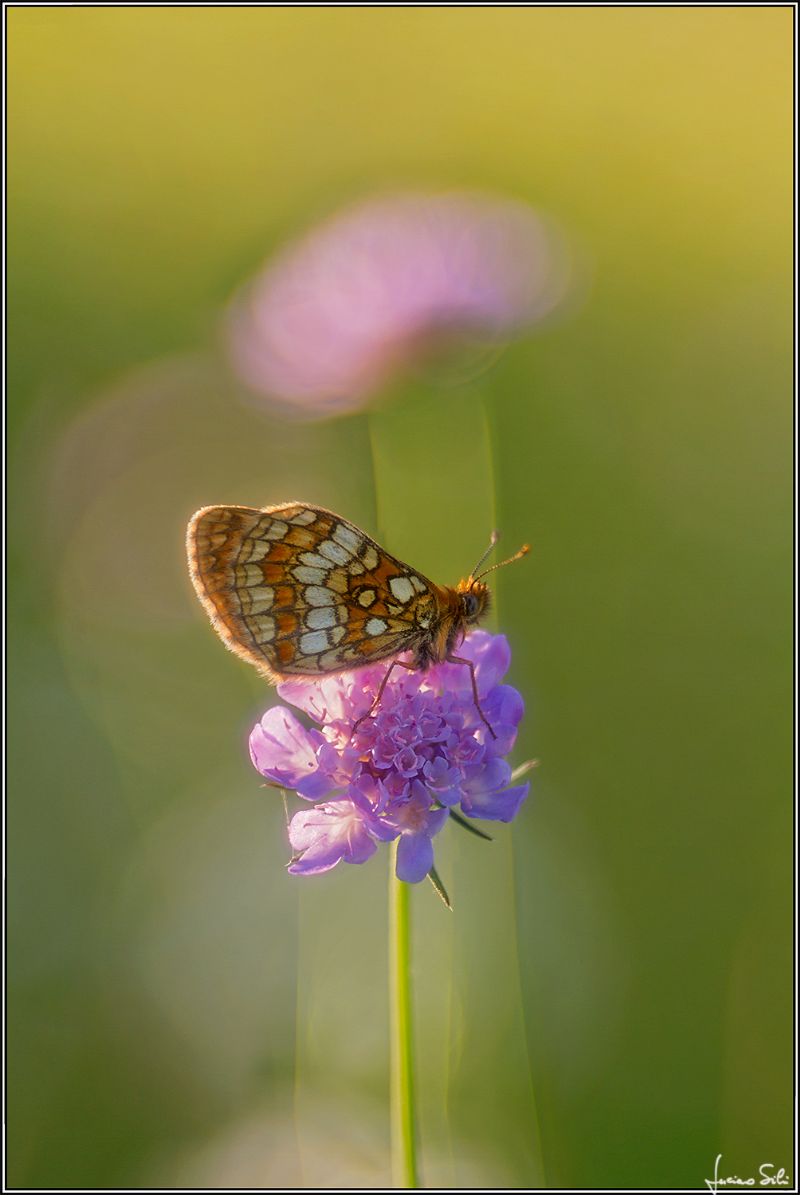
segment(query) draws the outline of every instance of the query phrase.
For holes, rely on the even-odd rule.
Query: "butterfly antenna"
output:
[[[493,571],[508,564],[512,563],[530,553],[530,545],[524,544],[514,555],[504,560],[493,565],[478,576],[473,579],[477,580],[485,576]]]
[[[499,538],[499,532],[495,530],[491,533],[489,545],[480,558],[471,573],[470,576],[474,578],[478,570],[487,558],[495,546]]]

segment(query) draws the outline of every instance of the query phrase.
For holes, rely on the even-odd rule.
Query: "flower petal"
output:
[[[284,787],[296,790],[307,799],[315,800],[329,792],[333,786],[330,774],[319,766],[317,758],[317,744],[312,734],[304,728],[292,712],[282,706],[275,706],[268,710],[252,730],[249,741],[251,759],[255,767],[263,776]]]
[[[449,811],[447,807],[440,809],[433,809],[428,813],[427,826],[427,834],[432,837],[439,833],[443,829],[449,818]]]
[[[424,879],[433,865],[434,859],[433,845],[430,837],[424,832],[402,835],[398,845],[396,867],[396,874],[399,879],[411,883],[417,883]]]
[[[323,416],[358,409],[401,363],[418,355],[421,342],[428,344],[450,330],[495,339],[538,319],[561,299],[566,283],[562,252],[552,242],[552,232],[527,205],[466,191],[447,194],[401,192],[368,199],[341,210],[281,251],[237,297],[228,319],[227,336],[233,368],[250,388],[295,417]]]
[[[496,756],[474,770],[462,784],[462,788],[466,795],[477,794],[496,791],[502,789],[509,783],[511,776],[511,768],[505,759]]]
[[[482,698],[501,682],[510,667],[511,653],[507,637],[502,634],[493,635],[483,629],[477,629],[466,638],[458,654],[472,661],[474,665],[479,694]]]
[[[324,804],[295,814],[290,823],[289,836],[295,855],[288,869],[291,874],[318,874],[330,870],[342,860],[351,863],[364,863],[377,849],[358,810],[349,800],[342,800],[332,804]]]
[[[446,789],[439,789],[432,791],[432,796],[443,806],[449,807],[458,804],[462,797],[462,792],[460,787],[453,787]]]
[[[511,654],[507,638],[503,634],[494,635],[482,629],[475,629],[468,634],[454,654],[473,663],[478,691],[482,701],[500,682],[510,666]],[[472,692],[472,680],[470,670],[464,663],[443,663],[430,669],[431,678],[448,691],[461,693]]]
[[[322,723],[347,716],[347,689],[342,676],[338,675],[321,680],[306,678],[293,679],[280,682],[276,689],[280,696],[301,710],[316,721]]]
[[[525,711],[524,701],[520,693],[513,686],[497,685],[489,694],[483,704],[483,711],[496,736],[490,736],[485,727],[478,730],[488,751],[494,756],[506,755],[512,748],[516,739],[517,727]]]
[[[466,794],[462,800],[461,807],[465,815],[486,820],[510,822],[515,818],[530,789],[530,783],[500,791],[488,791]]]

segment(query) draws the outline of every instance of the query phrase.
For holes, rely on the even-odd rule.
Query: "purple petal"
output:
[[[424,832],[410,834],[404,834],[401,838],[397,849],[396,872],[398,878],[408,883],[417,883],[424,879],[433,865],[434,857],[433,845],[430,837]]]
[[[510,647],[506,636],[501,634],[493,635],[483,629],[477,629],[468,636],[458,654],[474,663],[479,695],[483,698],[501,681],[510,667],[511,657]]]
[[[390,841],[397,837],[399,831],[395,825],[381,816],[389,802],[389,795],[383,784],[369,775],[362,775],[347,789],[347,795],[361,812],[371,835],[381,841]]]
[[[460,787],[453,787],[445,789],[436,789],[432,794],[439,803],[443,806],[449,807],[458,804],[462,797],[462,792]]]
[[[493,635],[483,629],[475,629],[470,632],[454,653],[461,658],[473,662],[478,691],[482,701],[501,680],[510,667],[511,653],[507,638],[501,634]],[[438,681],[447,690],[461,694],[472,693],[471,671],[464,663],[443,663],[432,670]]]
[[[358,809],[349,801],[344,800],[331,804],[324,804],[295,814],[290,823],[289,840],[296,855],[288,869],[291,874],[318,874],[330,870],[342,860],[352,864],[365,862],[377,848]]]
[[[321,733],[311,730],[312,738],[319,733],[322,740],[317,752],[317,761],[320,768],[330,776],[336,787],[344,787],[348,784],[354,772],[359,766],[359,754],[356,749],[346,745],[342,748],[338,749],[323,739]]]
[[[447,822],[449,817],[449,811],[447,807],[440,809],[431,809],[427,816],[427,834],[432,838],[441,831]]]
[[[503,758],[495,757],[476,769],[468,777],[461,786],[464,792],[469,795],[500,790],[508,784],[511,776],[511,767]]]
[[[462,776],[460,768],[448,766],[448,761],[443,755],[425,763],[423,770],[425,782],[429,787],[437,792],[446,791],[458,786]]]
[[[473,733],[465,733],[451,746],[450,757],[459,768],[463,769],[477,765],[481,763],[486,753],[486,746],[478,740]],[[478,717],[476,710],[476,718]]]
[[[424,761],[418,757],[412,747],[404,747],[401,751],[396,753],[393,760],[394,766],[398,774],[402,777],[407,779],[415,776],[420,769]]]
[[[530,783],[500,791],[488,791],[481,793],[470,793],[463,797],[461,807],[465,815],[486,820],[509,822],[515,818],[530,789]]]
[[[479,729],[482,740],[490,753],[495,756],[506,755],[512,748],[516,739],[516,729],[525,711],[524,702],[519,692],[511,686],[499,685],[494,688],[483,703],[483,711],[495,734],[494,739],[484,727]]]
[[[389,772],[381,783],[389,801],[403,801],[409,796],[410,790],[410,785],[407,780],[395,773]]]
[[[304,678],[283,681],[278,684],[277,689],[279,696],[301,710],[317,722],[322,723],[327,719],[327,705],[318,681]]]
[[[356,706],[366,705],[360,684],[354,682],[351,674],[342,673],[320,679],[294,679],[281,682],[278,686],[279,695],[320,723],[353,719],[365,710]]]
[[[333,786],[329,773],[319,767],[317,759],[317,744],[312,734],[304,728],[293,714],[283,706],[276,706],[267,711],[251,733],[249,743],[252,762],[258,771],[267,778],[284,787],[295,789],[304,797],[313,800],[325,795]]]
[[[384,842],[388,842],[392,841],[398,837],[399,832],[396,826],[390,821],[383,817],[379,816],[369,820],[369,829],[370,833],[377,841]]]

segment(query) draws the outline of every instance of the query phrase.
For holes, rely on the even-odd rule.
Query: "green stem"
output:
[[[393,1183],[396,1188],[417,1188],[419,1184],[417,1165],[415,1097],[413,1058],[413,1029],[410,946],[410,886],[396,878],[396,842],[392,851],[389,887],[389,917],[391,1056],[391,1122]]]

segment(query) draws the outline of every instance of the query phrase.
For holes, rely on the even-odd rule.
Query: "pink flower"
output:
[[[278,254],[234,305],[228,327],[230,351],[235,370],[250,388],[298,416],[318,416],[360,409],[395,369],[437,338],[470,333],[493,342],[544,316],[560,298],[564,288],[563,263],[548,229],[527,205],[468,193],[432,194],[406,193],[370,199],[345,209]]]

